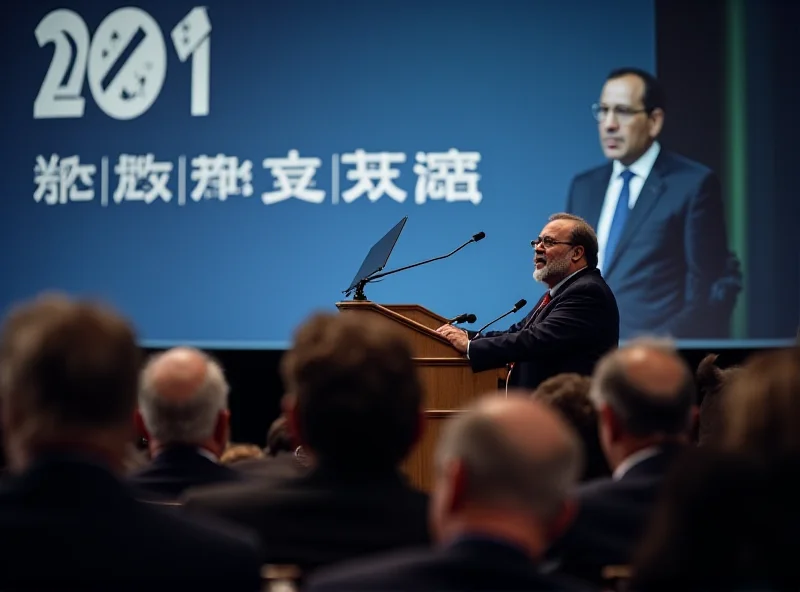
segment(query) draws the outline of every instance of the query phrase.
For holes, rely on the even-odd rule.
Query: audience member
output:
[[[790,456],[800,456],[800,347],[754,355],[743,367],[740,372],[725,390],[724,401],[725,425],[724,446],[757,455],[766,462]]]
[[[632,551],[642,532],[656,499],[663,478],[673,460],[688,442],[693,415],[695,398],[694,378],[689,368],[672,346],[664,341],[634,340],[603,358],[595,370],[591,394],[599,413],[601,442],[608,462],[613,471],[612,477],[583,484],[578,491],[579,509],[575,524],[555,549],[563,571],[591,581],[599,581],[603,566],[629,564]]]
[[[293,452],[297,449],[293,441],[289,425],[285,415],[281,414],[277,419],[273,421],[267,433],[266,448],[267,455],[274,457],[283,452]]]
[[[220,457],[227,446],[229,436],[228,385],[220,365],[204,353],[192,348],[180,347],[157,354],[150,359],[143,370],[138,398],[139,406],[136,416],[140,428],[147,436],[151,459],[149,464],[131,475],[130,482],[148,498],[177,499],[188,487],[217,483],[243,480],[243,474],[220,464]]]
[[[436,475],[431,510],[432,525],[438,544],[436,549],[409,550],[331,568],[313,577],[308,588],[313,592],[372,590],[488,590],[578,590],[577,584],[542,573],[538,566],[552,538],[566,527],[573,512],[568,496],[582,469],[582,449],[577,435],[557,413],[545,405],[522,396],[487,396],[447,425],[438,445],[435,467]]]
[[[739,369],[737,366],[724,369],[716,366],[717,354],[709,354],[703,358],[698,366],[695,377],[700,405],[696,439],[698,445],[718,444],[722,438],[724,417],[722,401],[724,396],[725,387],[735,376]]]
[[[574,373],[563,373],[552,377],[541,383],[533,393],[534,398],[552,406],[560,412],[565,420],[575,429],[581,438],[585,455],[585,463],[581,481],[587,481],[610,475],[610,469],[600,443],[597,412],[590,397],[591,378]]]
[[[222,486],[186,493],[184,506],[193,511],[210,513],[256,529],[264,543],[264,562],[300,565],[305,572],[325,564],[408,545],[426,543],[429,539],[427,524],[427,496],[408,485],[398,469],[420,433],[422,391],[407,340],[382,319],[353,314],[317,314],[299,328],[292,347],[282,360],[283,381],[288,390],[284,409],[296,439],[315,460],[310,474],[276,484],[256,483]]]
[[[132,417],[135,411],[140,355],[133,329],[116,313],[99,305],[50,295],[12,310],[0,334],[0,405],[7,453],[14,473],[0,484],[0,590],[56,589],[92,590],[161,589],[166,585],[175,589],[217,589],[223,582],[226,589],[256,590],[260,583],[257,543],[250,536],[169,514],[162,509],[138,502],[119,477],[134,433]]]
[[[313,461],[304,453],[303,449],[295,444],[285,415],[281,414],[277,419],[272,422],[268,431],[264,458],[248,459],[237,462],[236,469],[257,477],[263,480],[281,481],[306,474]]]

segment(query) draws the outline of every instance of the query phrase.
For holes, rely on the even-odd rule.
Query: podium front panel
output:
[[[476,373],[472,371],[468,360],[464,359],[432,358],[415,358],[414,362],[424,389],[423,409],[428,410],[450,410],[463,408],[482,395],[497,390],[499,375],[498,370],[492,370]]]
[[[461,412],[458,410],[431,410],[424,413],[421,438],[403,464],[402,469],[414,486],[429,493],[433,486],[435,474],[435,450],[439,439],[446,422],[457,416]]]

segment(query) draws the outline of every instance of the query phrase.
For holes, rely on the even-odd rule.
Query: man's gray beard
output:
[[[548,262],[542,269],[534,269],[533,273],[533,277],[536,281],[543,282],[550,280],[557,279],[556,283],[562,279],[567,275],[569,269],[570,259],[569,255],[560,259],[556,259]]]

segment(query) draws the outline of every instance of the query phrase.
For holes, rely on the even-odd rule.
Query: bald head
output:
[[[210,362],[204,354],[192,348],[180,347],[169,350],[153,359],[144,372],[148,377],[150,386],[155,390],[161,399],[177,402],[186,401],[194,397],[208,375]]]
[[[645,437],[659,434],[676,435],[684,432],[689,428],[692,408],[695,400],[695,384],[691,370],[669,342],[649,339],[640,339],[610,353],[598,363],[593,380],[591,394],[596,406],[607,404],[628,432],[636,436]]]
[[[157,440],[162,444],[180,443],[198,444],[213,436],[221,412],[226,410],[229,389],[221,367],[205,353],[193,348],[178,347],[156,355],[150,359],[143,370],[139,395],[139,409],[146,428],[151,438]]]
[[[578,437],[556,412],[523,394],[509,396],[494,394],[483,398],[469,410],[448,424],[437,451],[437,466],[441,472],[453,460],[463,462],[466,478],[466,498],[473,503],[499,508],[512,508],[529,511],[548,518],[558,511],[582,470],[582,450]]]
[[[475,416],[491,421],[515,449],[526,456],[543,458],[552,454],[554,450],[561,449],[569,446],[569,441],[573,435],[562,421],[561,417],[548,407],[526,397],[524,393],[514,393],[513,397],[507,397],[503,394],[489,394],[474,406]]]
[[[619,363],[630,384],[640,390],[649,394],[655,398],[663,398],[668,399],[677,395],[687,379],[688,369],[682,359],[673,351],[654,344],[640,343],[622,349],[619,353]]]

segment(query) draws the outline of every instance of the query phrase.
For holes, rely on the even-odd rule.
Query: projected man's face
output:
[[[617,160],[628,166],[637,160],[648,149],[660,132],[663,122],[663,111],[657,109],[648,115],[643,100],[645,86],[644,81],[635,75],[627,75],[607,81],[603,88],[599,103],[598,118],[599,133],[603,152],[607,158]]]

